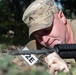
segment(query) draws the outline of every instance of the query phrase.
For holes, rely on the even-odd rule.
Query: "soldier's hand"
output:
[[[48,64],[49,72],[55,74],[57,74],[59,70],[60,71],[61,71],[69,73],[69,69],[66,62],[62,59],[60,57],[56,52],[54,52],[50,54],[46,57],[45,58],[46,63]]]

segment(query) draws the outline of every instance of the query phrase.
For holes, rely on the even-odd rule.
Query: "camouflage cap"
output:
[[[32,3],[31,3],[25,11],[23,15],[23,18],[22,19],[24,22],[29,28],[29,36],[34,32],[38,30],[46,28],[50,26],[51,26],[52,23],[54,18],[54,13],[56,13],[60,10],[59,9],[54,0],[36,0]]]

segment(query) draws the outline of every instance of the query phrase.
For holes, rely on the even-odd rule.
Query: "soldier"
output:
[[[67,21],[67,20],[63,13],[56,4],[54,0],[35,0],[34,2],[29,5],[29,6],[25,11],[23,15],[23,18],[22,19],[27,26],[28,26],[29,30],[29,36],[30,38],[33,34],[35,36],[37,40],[41,45],[49,48],[50,47],[54,47],[54,45],[59,44],[70,44],[74,43],[73,29],[71,29],[70,22],[72,21]],[[46,57],[45,56],[45,60],[48,65],[48,67],[51,73],[57,73],[60,69],[60,71],[69,72],[69,69],[66,62],[61,58],[59,56],[56,52],[54,52],[50,54]]]

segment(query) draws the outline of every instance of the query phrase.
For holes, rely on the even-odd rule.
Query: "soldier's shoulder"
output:
[[[74,20],[71,20],[71,24],[74,25],[76,25],[76,19],[72,19]]]
[[[74,33],[76,33],[76,19],[67,19],[67,20],[69,23]]]
[[[33,40],[29,41],[26,45],[26,47],[30,49],[31,50],[35,50],[37,48],[36,45],[36,40]]]
[[[72,24],[71,25],[73,24],[74,26],[76,23],[76,19],[67,19],[68,22]]]
[[[72,19],[74,20],[71,20],[70,25],[71,23],[71,27],[75,35],[76,35],[76,19]]]
[[[70,23],[74,36],[74,40],[76,44],[76,19],[72,19]]]

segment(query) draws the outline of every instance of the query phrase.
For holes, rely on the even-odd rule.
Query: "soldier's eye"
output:
[[[31,17],[29,17],[29,21],[33,20],[33,18]]]
[[[44,35],[48,35],[49,34],[49,30],[45,29],[46,30],[43,30],[42,34]]]

